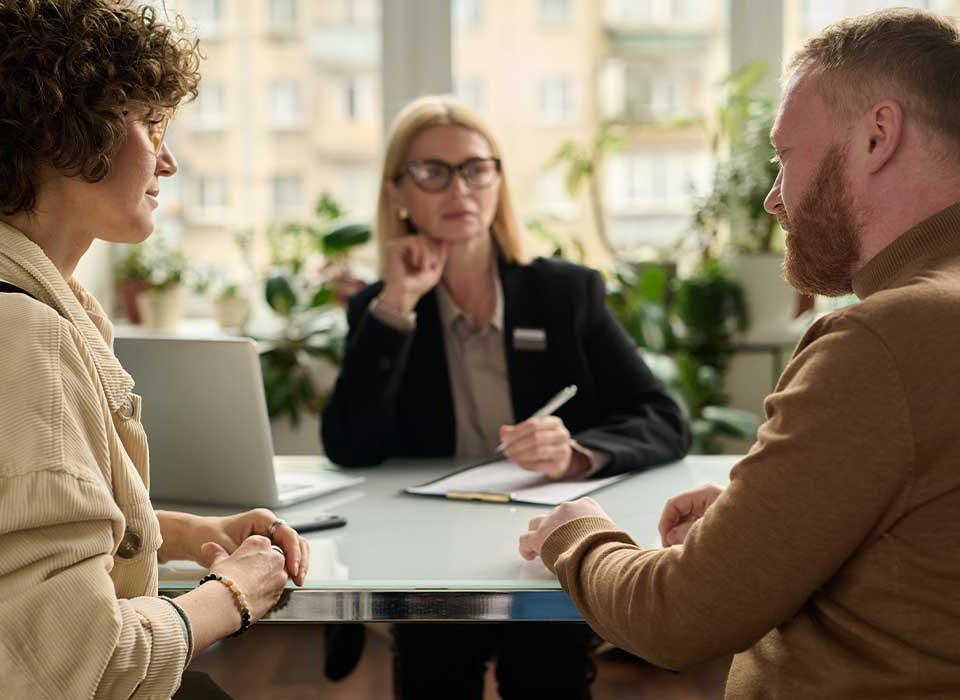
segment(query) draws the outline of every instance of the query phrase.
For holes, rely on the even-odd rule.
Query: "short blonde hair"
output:
[[[466,128],[482,136],[489,145],[493,156],[501,160],[498,203],[491,228],[502,258],[508,262],[521,262],[525,260],[522,231],[515,215],[502,153],[491,131],[465,103],[451,96],[443,95],[428,95],[416,99],[407,105],[394,119],[388,132],[378,203],[376,230],[381,271],[385,262],[385,248],[389,241],[407,234],[406,225],[392,208],[387,186],[402,169],[412,142],[423,132],[430,127],[451,125]]]
[[[809,70],[818,92],[844,120],[850,121],[881,99],[890,98],[900,101],[906,115],[930,131],[947,138],[960,150],[960,35],[955,21],[928,11],[904,8],[891,8],[839,21],[808,41],[793,57],[787,69],[788,76],[799,70]]]

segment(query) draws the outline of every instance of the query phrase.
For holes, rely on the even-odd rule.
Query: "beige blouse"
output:
[[[74,281],[66,282],[40,248],[16,230],[0,222],[0,278],[32,294],[0,293],[0,698],[108,698],[163,699],[173,695],[191,653],[176,609],[157,595],[157,552],[161,543],[159,525],[148,495],[148,451],[132,380],[112,354],[112,327],[100,305]]]

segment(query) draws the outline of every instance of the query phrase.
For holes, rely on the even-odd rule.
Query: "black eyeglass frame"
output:
[[[393,183],[398,184],[405,175],[410,175],[412,183],[423,191],[431,193],[442,192],[450,186],[455,172],[461,177],[470,189],[485,189],[494,185],[499,179],[502,172],[501,159],[497,157],[485,157],[483,158],[470,158],[456,165],[437,159],[424,159],[407,162],[393,178]],[[442,186],[435,188],[426,188],[413,172],[415,168],[425,165],[442,167],[446,173]],[[471,181],[466,172],[466,167],[479,162],[492,162],[495,167],[495,176],[488,184],[477,184]]]

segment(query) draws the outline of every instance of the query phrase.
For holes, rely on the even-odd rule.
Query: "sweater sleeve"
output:
[[[767,418],[750,453],[732,469],[730,486],[690,531],[683,545],[661,550],[644,550],[606,520],[582,519],[568,523],[552,533],[543,546],[543,560],[556,574],[589,623],[601,636],[659,665],[674,669],[748,648],[773,628],[791,618],[820,587],[864,544],[881,535],[878,525],[886,512],[900,509],[913,466],[914,440],[899,371],[883,341],[853,319],[833,321],[830,331],[812,339],[787,367],[777,391],[766,400]]]
[[[101,464],[91,463],[96,450],[90,446],[104,440],[103,434],[81,433],[64,425],[98,408],[96,382],[60,319],[51,311],[42,315],[34,309],[11,319],[8,308],[2,315],[11,322],[0,341],[0,385],[4,399],[0,411],[0,627],[0,697],[167,699],[176,689],[189,652],[177,612],[157,597],[118,599],[110,571],[125,564],[112,556],[124,528],[124,517],[115,500]],[[73,405],[74,387],[87,385],[85,404]],[[77,443],[80,434],[90,443]]]

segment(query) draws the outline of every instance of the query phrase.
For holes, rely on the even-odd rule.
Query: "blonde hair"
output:
[[[491,131],[465,103],[451,96],[443,95],[428,95],[416,99],[407,105],[394,119],[388,132],[378,203],[376,227],[381,273],[386,259],[385,248],[390,241],[407,234],[406,222],[402,221],[391,205],[388,189],[388,185],[401,170],[405,162],[411,144],[424,130],[437,126],[459,126],[477,133],[487,141],[494,157],[501,158],[498,203],[491,226],[492,234],[498,246],[501,257],[508,262],[521,262],[525,261],[522,232],[515,214],[501,151]]]
[[[928,11],[903,8],[892,8],[838,21],[808,41],[793,57],[787,69],[788,76],[799,70],[809,70],[818,92],[845,121],[850,121],[881,99],[890,98],[900,101],[906,115],[931,131],[947,138],[960,150],[960,34],[955,21]]]

